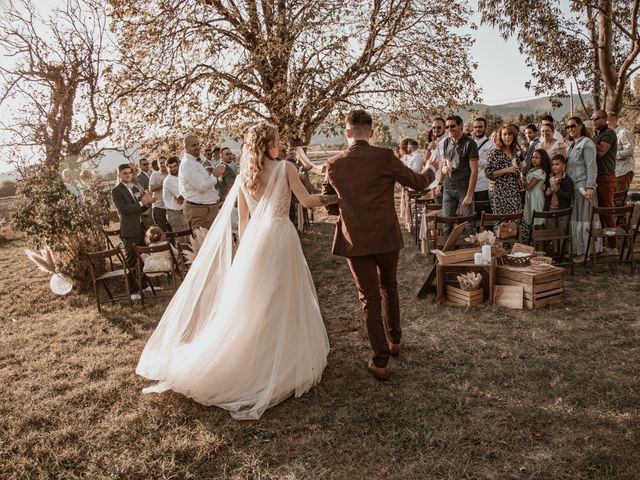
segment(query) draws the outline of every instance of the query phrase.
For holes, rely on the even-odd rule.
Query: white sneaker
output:
[[[619,254],[619,252],[617,248],[612,248],[606,247],[605,246],[604,251],[607,255],[618,256]]]
[[[138,293],[134,293],[130,295],[130,297],[132,301],[136,301],[141,299],[141,295]]]
[[[583,255],[576,255],[578,256],[573,256],[573,263],[583,263],[585,259],[585,256]]]

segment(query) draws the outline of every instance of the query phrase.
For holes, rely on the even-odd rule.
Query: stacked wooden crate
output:
[[[497,267],[496,284],[503,285],[524,286],[524,306],[529,309],[534,309],[542,307],[546,305],[562,303],[564,300],[564,291],[565,269],[559,267],[551,266],[549,270],[542,272],[534,270],[528,267],[516,267],[504,265]]]

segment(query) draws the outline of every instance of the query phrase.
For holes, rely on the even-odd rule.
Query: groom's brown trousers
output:
[[[363,311],[364,319],[373,351],[373,361],[377,367],[386,367],[390,356],[387,340],[387,335],[392,343],[400,343],[401,338],[400,313],[396,275],[399,256],[399,250],[390,252],[363,256],[347,257],[348,263],[355,281]]]

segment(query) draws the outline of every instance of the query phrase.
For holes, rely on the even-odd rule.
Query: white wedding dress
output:
[[[283,161],[273,170],[262,198],[257,202],[242,186],[238,177],[185,279],[167,308],[157,328],[145,347],[135,373],[161,383],[145,389],[144,393],[172,390],[183,394],[204,405],[215,405],[228,410],[235,419],[259,419],[266,409],[293,395],[299,397],[320,381],[329,350],[329,343],[320,311],[314,284],[295,229],[288,216],[291,194]],[[247,202],[251,216],[236,253],[232,259],[231,219],[233,207],[240,190]]]

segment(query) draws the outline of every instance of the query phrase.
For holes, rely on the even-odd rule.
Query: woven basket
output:
[[[552,258],[545,256],[538,256],[530,258],[530,264],[532,269],[543,272],[544,271],[548,271],[552,266]]]
[[[531,259],[531,255],[516,257],[510,255],[506,255],[502,257],[505,264],[518,267],[523,267],[529,265]]]

